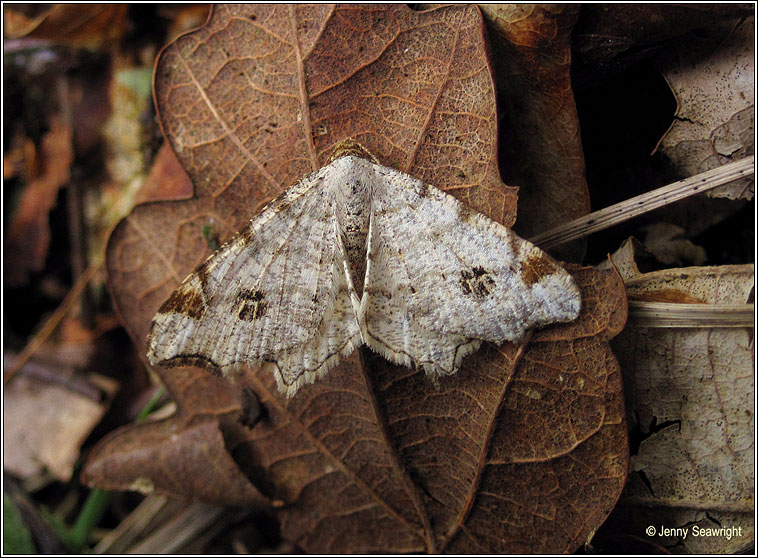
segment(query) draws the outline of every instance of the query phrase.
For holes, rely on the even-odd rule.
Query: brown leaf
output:
[[[675,42],[669,51],[658,58],[657,65],[677,98],[676,118],[660,142],[658,147],[669,159],[682,176],[691,176],[754,154],[754,76],[754,37],[755,21],[753,17],[735,23],[730,22],[688,35]],[[738,181],[709,191],[707,195],[732,199],[752,199],[754,195],[754,182],[752,178]]]
[[[210,502],[218,502],[233,506],[267,506],[267,500],[250,483],[234,461],[228,450],[216,417],[205,420],[196,420],[191,423],[178,424],[172,419],[142,426],[137,429],[127,427],[115,431],[103,439],[95,449],[83,477],[84,482],[94,482],[102,488],[151,492],[156,486],[161,492],[179,494],[187,498]],[[131,482],[124,484],[124,478],[130,478]],[[158,479],[157,487],[153,479]]]
[[[678,543],[691,553],[733,553],[749,547],[753,542],[754,478],[754,419],[751,410],[754,401],[753,328],[723,327],[677,328],[643,327],[631,314],[627,328],[612,342],[623,368],[629,422],[638,425],[637,449],[632,457],[632,473],[620,504],[612,520],[621,532],[640,536],[648,525],[689,529],[689,536],[683,537],[681,532],[651,537],[653,542],[670,546]],[[681,268],[642,273],[637,269],[629,242],[612,257],[622,271],[631,299],[722,305],[740,305],[749,301],[754,287],[754,265]],[[724,532],[711,536],[698,536],[693,529],[740,527],[728,538]]]
[[[160,492],[206,502],[242,506],[261,506],[266,500],[249,481],[234,459],[234,449],[246,435],[247,431],[242,425],[239,388],[222,378],[209,375],[207,371],[196,368],[181,368],[161,374],[167,388],[179,403],[179,414],[163,421],[137,426],[129,425],[113,432],[101,440],[92,451],[82,475],[83,482],[110,489],[150,491],[154,488]]]
[[[247,372],[235,387],[194,368],[160,371],[180,407],[179,415],[144,432],[145,453],[139,454],[142,427],[132,428],[105,441],[93,455],[85,472],[87,481],[125,487],[144,477],[160,491],[184,494],[204,485],[203,497],[255,501],[251,491],[243,497],[229,461],[217,475],[217,456],[193,454],[196,461],[177,469],[184,448],[198,442],[192,426],[208,421],[219,452],[225,447],[247,477],[279,506],[283,535],[309,552],[442,551],[454,552],[571,551],[580,546],[611,510],[625,479],[628,458],[619,371],[606,342],[622,328],[626,313],[625,295],[615,274],[574,268],[584,301],[578,322],[537,332],[528,346],[487,347],[467,359],[458,374],[441,379],[437,390],[421,372],[393,365],[369,351],[359,351],[317,383],[301,388],[292,400],[283,400],[270,375]],[[497,174],[494,88],[486,54],[483,23],[476,7],[458,6],[416,14],[403,6],[245,6],[217,6],[207,25],[165,48],[156,68],[155,88],[163,129],[195,185],[195,199],[141,205],[115,229],[110,242],[107,263],[114,301],[141,352],[152,315],[181,279],[210,252],[203,230],[210,224],[222,240],[230,237],[260,205],[327,160],[335,143],[352,136],[384,163],[449,191],[474,208],[510,226],[516,213],[514,191],[502,184]],[[242,424],[241,388],[256,399],[262,412],[251,429]]]
[[[258,397],[265,416],[251,431],[239,426],[240,404],[232,401],[233,386],[194,369],[175,369],[163,374],[183,409],[179,415],[157,426],[130,428],[106,438],[93,453],[84,480],[110,488],[156,487],[159,491],[236,504],[254,502],[228,474],[235,469],[228,461],[219,465],[224,450],[215,422],[204,431],[216,435],[215,451],[187,454],[187,449],[205,442],[190,425],[219,414],[228,450],[246,473],[266,495],[282,504],[283,535],[309,550],[332,551],[382,550],[511,551],[566,551],[576,548],[611,509],[625,478],[627,458],[619,370],[605,342],[623,326],[626,304],[618,297],[608,307],[607,292],[619,287],[614,275],[576,268],[586,308],[577,323],[539,332],[523,355],[516,346],[490,347],[472,356],[458,374],[444,379],[436,392],[422,373],[390,365],[374,354],[366,354],[372,377],[361,375],[358,354],[354,366],[339,366],[317,384],[301,389],[291,402],[283,401],[271,377],[247,376],[245,383]],[[555,362],[569,362],[556,371]],[[238,489],[229,493],[233,480]]]
[[[39,156],[41,160],[41,174],[30,181],[26,186],[10,222],[5,244],[4,277],[7,285],[18,285],[25,282],[30,272],[39,271],[43,268],[50,240],[50,232],[48,222],[48,214],[55,205],[60,187],[69,181],[70,166],[73,160],[72,129],[62,119],[55,115],[51,117],[50,129],[43,138]]]
[[[579,12],[578,5],[489,4],[480,6],[492,30],[493,52],[500,93],[505,105],[505,121],[504,148],[506,152],[508,179],[520,185],[519,195],[517,232],[526,239],[590,212],[590,206],[578,120],[571,83],[571,64],[570,35]],[[559,246],[550,252],[558,258],[581,262],[586,244],[584,240]]]
[[[53,4],[28,15],[10,6],[4,6],[5,35],[10,38],[27,37],[46,39],[58,43],[87,48],[96,49],[104,45],[109,46],[116,43],[125,30],[128,5],[124,4]]]

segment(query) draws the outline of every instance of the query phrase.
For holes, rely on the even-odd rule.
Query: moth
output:
[[[573,278],[555,260],[505,227],[472,210],[453,197],[409,175],[381,165],[356,142],[345,142],[337,149],[329,164],[304,178],[263,209],[249,223],[186,278],[158,310],[148,335],[148,359],[154,366],[198,365],[228,376],[244,367],[261,365],[273,373],[280,391],[290,398],[303,384],[312,383],[358,347],[364,344],[395,364],[423,367],[428,375],[454,374],[464,357],[479,348],[482,342],[519,342],[531,328],[576,319],[582,300]]]

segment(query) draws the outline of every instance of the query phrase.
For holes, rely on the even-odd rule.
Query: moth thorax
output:
[[[367,246],[367,239],[369,226],[370,208],[370,193],[365,181],[356,178],[352,178],[346,181],[342,194],[342,199],[338,200],[338,221],[342,229],[343,241],[354,287],[360,296],[362,292],[366,268]]]

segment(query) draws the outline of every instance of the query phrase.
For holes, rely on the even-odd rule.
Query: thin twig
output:
[[[78,278],[67,295],[39,331],[34,336],[19,354],[15,360],[4,372],[3,384],[7,384],[29,359],[42,345],[53,332],[83,292],[89,282],[99,269],[102,262],[95,262],[88,267]]]
[[[545,250],[605,229],[676,201],[749,176],[754,173],[754,156],[745,158],[654,190],[595,212],[532,237],[530,241]]]
[[[673,303],[638,301],[629,301],[629,319],[638,327],[663,328],[735,328],[754,327],[754,311],[754,304],[730,305],[697,304]]]

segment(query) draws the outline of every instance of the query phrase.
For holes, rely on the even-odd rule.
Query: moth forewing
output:
[[[156,314],[147,340],[150,363],[166,366],[200,364],[228,375],[238,368],[262,364],[272,370],[280,390],[290,397],[304,384],[313,382],[363,343],[394,363],[420,366],[436,377],[456,372],[463,358],[485,342],[520,341],[530,328],[576,319],[581,305],[580,294],[571,276],[552,258],[505,227],[466,207],[453,197],[406,174],[369,160],[361,149],[353,148],[302,180],[266,208],[179,286]]]

